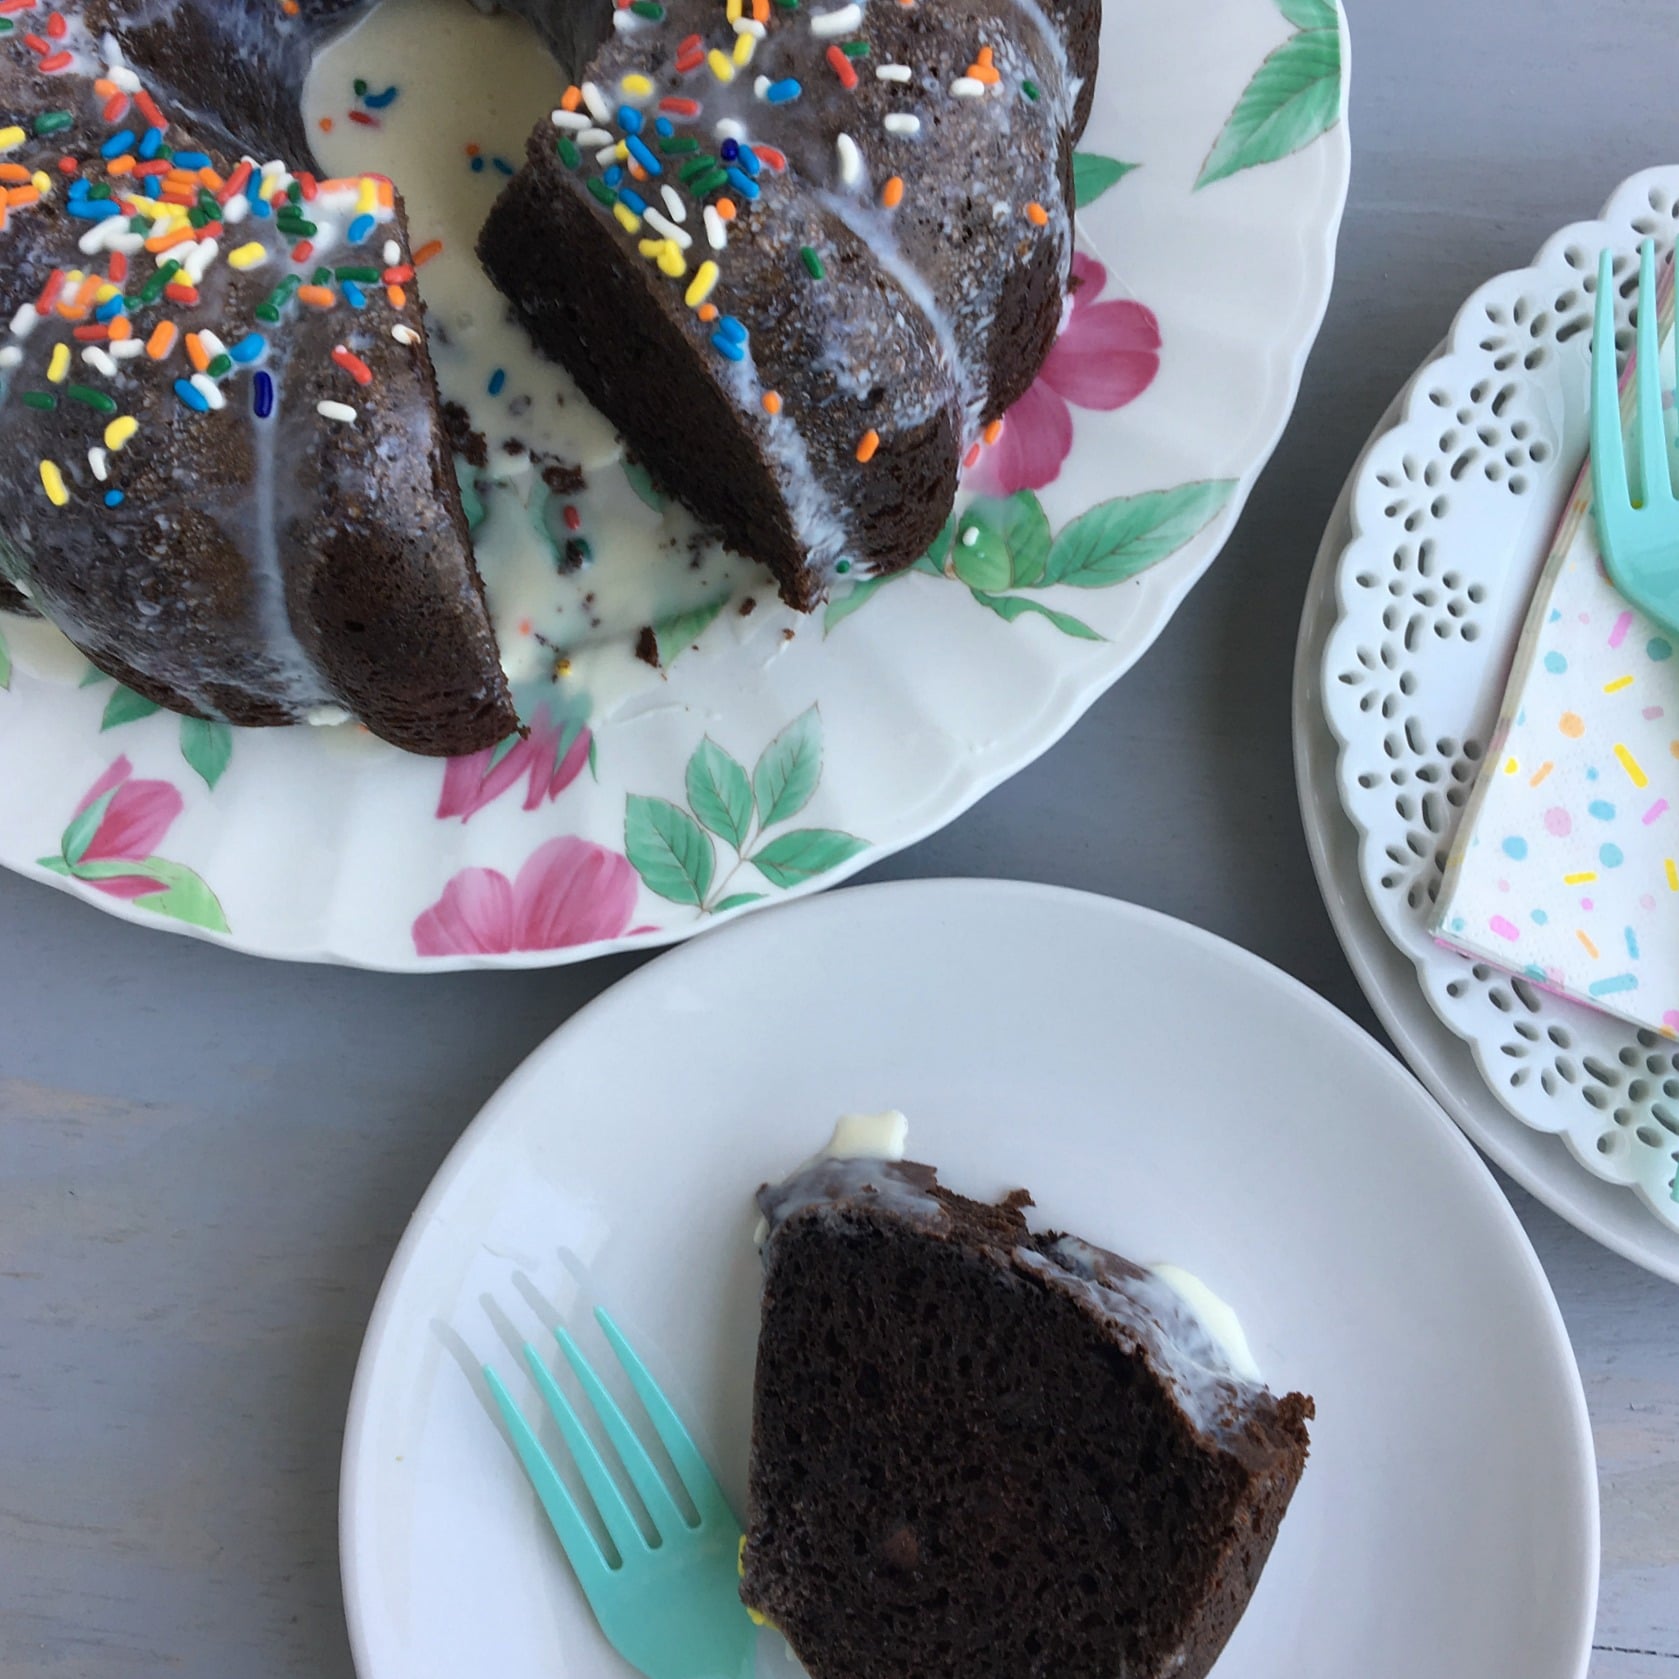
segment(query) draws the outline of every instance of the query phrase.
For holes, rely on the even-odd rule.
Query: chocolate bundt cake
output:
[[[1212,1665],[1250,1599],[1306,1461],[1311,1399],[1274,1396],[1166,1277],[1066,1235],[1028,1231],[1024,1190],[990,1206],[943,1189],[931,1167],[892,1160],[820,1158],[758,1196],[767,1225],[742,1587],[744,1602],[783,1631],[813,1679],[1165,1679],[1200,1679]]]
[[[1071,262],[1071,154],[1093,91],[1100,0],[978,0],[956,7],[929,0],[625,0],[595,43],[572,40],[585,65],[563,106],[531,136],[527,163],[491,214],[478,248],[492,278],[514,302],[539,346],[561,361],[654,472],[730,544],[771,566],[789,603],[808,609],[839,573],[900,569],[925,551],[950,511],[962,458],[1034,379],[1059,327]]]

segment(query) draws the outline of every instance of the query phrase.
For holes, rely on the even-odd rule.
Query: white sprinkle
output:
[[[862,178],[863,162],[860,150],[854,140],[849,134],[842,132],[837,137],[836,144],[841,184],[849,188],[856,185]]]
[[[145,240],[143,235],[130,232],[108,242],[110,249],[131,256],[143,250]]]
[[[909,82],[912,78],[913,72],[909,66],[897,63],[887,63],[876,66],[875,75],[879,80],[903,83]]]
[[[746,126],[735,119],[724,118],[717,121],[713,127],[714,136],[720,140],[729,139],[740,141],[746,138]]]
[[[13,345],[0,349],[0,369],[9,370],[20,365],[24,357],[24,353],[21,347]]]
[[[41,319],[39,313],[33,304],[25,303],[15,312],[10,324],[10,333],[20,339],[26,339]]]
[[[419,335],[414,329],[403,323],[398,323],[391,328],[391,337],[406,346],[413,346],[419,342]]]
[[[260,167],[260,174],[265,178],[271,179],[286,173],[286,166],[283,160],[273,159],[263,163]]]
[[[714,205],[708,203],[703,210],[703,220],[709,246],[714,251],[722,251],[726,248],[727,240],[725,223]]]
[[[605,167],[609,167],[618,160],[617,144],[614,142],[599,149],[595,154],[595,161]]]
[[[222,219],[225,225],[234,226],[244,223],[250,212],[250,202],[246,193],[235,194],[222,208]]]
[[[107,67],[123,65],[126,61],[120,45],[114,34],[108,31],[100,36],[100,51]]]
[[[226,399],[216,382],[205,373],[197,373],[192,376],[190,383],[205,401],[211,410],[220,410],[226,406]]]
[[[104,249],[106,237],[106,227],[120,219],[113,217],[104,222],[96,223],[77,240],[77,248],[86,256],[96,255]]]
[[[757,40],[763,40],[766,36],[767,30],[764,24],[754,19],[743,17],[733,20],[733,29],[737,35],[750,35]]]
[[[183,260],[182,271],[195,287],[201,283],[208,268],[219,252],[219,244],[214,238],[200,240],[191,250],[191,254]]]
[[[108,474],[107,463],[107,451],[101,447],[92,447],[88,452],[88,463],[95,479],[102,483],[107,481]]]
[[[595,83],[586,80],[581,87],[582,98],[589,111],[598,123],[605,125],[611,122],[613,114],[612,109]]]
[[[206,329],[201,329],[199,333],[200,340],[210,360],[214,360],[219,356],[226,353],[226,346],[216,333]]]
[[[985,90],[985,84],[975,78],[964,76],[956,79],[950,84],[949,91],[955,98],[976,98],[983,97]]]
[[[582,112],[556,108],[551,113],[551,122],[557,128],[579,130],[588,127],[592,119],[589,115]]]
[[[612,20],[615,29],[621,32],[630,32],[640,26],[642,20],[626,7],[615,9],[612,14]]]
[[[691,236],[656,209],[649,206],[644,214],[644,220],[652,227],[683,250],[690,248],[692,244]]]
[[[977,543],[979,536],[978,526],[970,525],[963,530],[960,540],[964,547],[972,547]]]
[[[683,223],[686,219],[686,206],[681,196],[672,185],[666,183],[661,185],[661,195],[671,219],[678,223]]]
[[[863,17],[862,6],[852,3],[832,11],[813,15],[810,20],[811,33],[820,38],[828,38],[852,32],[861,24]]]
[[[145,353],[145,341],[138,337],[131,337],[130,339],[114,342],[108,345],[108,353],[119,362],[135,358]]]
[[[577,136],[577,143],[584,147],[597,146],[614,141],[614,137],[609,130],[599,127],[590,127],[580,132]]]
[[[107,77],[120,91],[131,94],[138,91],[142,85],[139,77],[134,70],[123,65],[114,65],[107,70]]]
[[[328,420],[349,424],[355,423],[359,414],[355,407],[338,401],[324,400],[316,404],[317,413]]]
[[[83,348],[82,357],[85,363],[107,378],[117,376],[118,368],[105,349],[98,345],[90,345]]]
[[[918,133],[921,125],[918,117],[910,113],[892,112],[885,116],[883,124],[887,133],[895,135],[912,136]]]
[[[386,266],[395,266],[400,264],[402,259],[402,252],[400,244],[396,240],[392,239],[386,241],[383,247],[383,258]]]
[[[760,100],[767,100],[769,90],[772,84],[769,77],[760,74],[754,81],[754,94]]]

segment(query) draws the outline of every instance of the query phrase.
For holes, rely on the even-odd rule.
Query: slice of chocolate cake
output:
[[[782,1630],[813,1679],[1155,1679],[1199,1679],[1214,1663],[1252,1594],[1306,1460],[1311,1398],[1270,1394],[1245,1358],[1167,1277],[1069,1236],[1028,1231],[1023,1189],[990,1206],[943,1189],[929,1165],[823,1156],[758,1195],[766,1226],[742,1599]]]

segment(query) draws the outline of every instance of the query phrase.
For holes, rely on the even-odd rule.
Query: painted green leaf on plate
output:
[[[80,689],[100,684],[109,679],[104,672],[90,663],[77,684]]]
[[[72,871],[77,878],[92,882],[103,879],[143,877],[157,882],[155,891],[140,894],[131,900],[137,908],[215,932],[227,932],[229,928],[218,898],[202,878],[186,866],[157,856],[139,860],[111,859],[77,865]]]
[[[740,763],[707,736],[691,757],[686,768],[686,788],[689,805],[702,824],[711,832],[726,840],[737,853],[743,850],[753,815],[753,794],[746,771]]]
[[[186,717],[181,720],[180,743],[182,755],[190,767],[198,774],[213,791],[230,762],[233,750],[233,731],[229,725],[215,721]]]
[[[868,601],[873,594],[902,574],[895,573],[864,579],[853,585],[847,593],[830,599],[824,609],[823,630],[825,636]]]
[[[1106,587],[1125,580],[1176,551],[1198,533],[1224,506],[1234,487],[1233,479],[1199,482],[1100,503],[1069,523],[1054,539],[1046,564],[1044,582],[1085,588]]]
[[[1106,639],[1082,621],[1068,614],[1056,611],[1029,597],[1014,595],[991,595],[976,589],[971,591],[974,599],[1007,621],[1012,622],[1025,615],[1038,615],[1046,619],[1065,634],[1082,640],[1099,641]]]
[[[753,771],[753,787],[761,826],[765,829],[794,816],[808,803],[820,779],[822,768],[822,728],[819,710],[813,705],[778,735],[765,750]]]
[[[667,670],[682,653],[688,650],[717,618],[727,603],[723,596],[715,600],[665,619],[654,625],[659,664]]]
[[[64,860],[73,868],[80,864],[109,808],[117,789],[112,787],[74,818],[64,831],[61,842],[61,849]]]
[[[1099,154],[1075,152],[1073,159],[1073,183],[1075,208],[1085,208],[1138,166]]]
[[[102,732],[149,716],[163,709],[156,703],[119,684],[104,707],[100,727]]]
[[[826,829],[798,829],[778,836],[753,855],[752,862],[773,885],[785,888],[799,885],[848,861],[867,849],[868,842],[848,833]]]
[[[728,896],[713,906],[713,913],[720,914],[764,899],[766,894],[754,892],[740,892]]]
[[[688,812],[664,799],[633,795],[627,800],[625,836],[628,859],[650,891],[675,903],[700,906],[712,884],[715,862],[714,845]]]
[[[1339,11],[1335,0],[1276,0],[1278,9],[1286,19],[1298,29],[1305,30],[1338,28]]]
[[[1340,116],[1341,50],[1338,27],[1308,29],[1289,38],[1265,60],[1242,95],[1208,157],[1196,185],[1197,190],[1249,168],[1279,160],[1304,147],[1333,126]]]

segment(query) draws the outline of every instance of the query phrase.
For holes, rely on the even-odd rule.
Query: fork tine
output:
[[[677,1414],[639,1358],[605,1309],[598,1306],[594,1314],[668,1453],[683,1484],[699,1512],[702,1524],[712,1521],[736,1522],[734,1515],[712,1472]]]
[[[1672,501],[1673,493],[1662,404],[1655,241],[1646,239],[1641,248],[1640,299],[1637,343],[1636,414],[1643,505],[1647,507]]]
[[[691,1525],[669,1491],[654,1462],[574,1340],[563,1327],[554,1331],[564,1354],[618,1454],[624,1468],[647,1509],[656,1531],[662,1534]]]
[[[611,1566],[536,1436],[494,1369],[486,1365],[483,1372],[523,1467],[575,1572],[587,1593]]]
[[[1603,521],[1630,507],[1630,497],[1615,340],[1615,287],[1612,252],[1606,247],[1600,255],[1592,349],[1591,454],[1594,498]]]
[[[609,1535],[622,1558],[651,1549],[602,1458],[588,1436],[575,1411],[534,1348],[528,1342],[522,1349],[531,1374],[577,1465]]]

